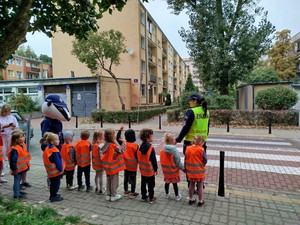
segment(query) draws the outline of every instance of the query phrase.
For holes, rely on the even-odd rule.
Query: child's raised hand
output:
[[[121,126],[120,129],[122,132],[124,130],[124,126]]]

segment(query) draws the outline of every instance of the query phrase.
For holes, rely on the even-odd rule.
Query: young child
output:
[[[64,140],[64,144],[62,144],[61,153],[62,160],[65,162],[66,166],[64,172],[64,173],[66,176],[66,189],[69,190],[73,190],[78,187],[73,185],[73,181],[74,173],[76,165],[75,150],[72,143],[73,141],[74,135],[73,131],[65,131],[63,134]]]
[[[189,191],[189,199],[190,197],[189,204],[191,205],[195,203],[197,201],[193,197],[195,185],[197,182],[198,190],[198,199],[199,197],[198,206],[200,207],[204,205],[203,196],[203,184],[205,177],[205,171],[206,167],[205,166],[207,162],[207,157],[203,147],[202,147],[205,141],[202,135],[196,135],[193,140],[191,146],[187,146],[185,156],[186,156],[185,161],[185,166],[187,174],[187,176],[190,182]]]
[[[100,147],[102,143],[103,139],[103,132],[100,130],[95,130],[93,135],[92,150],[92,166],[95,171],[95,185],[96,187],[95,192],[98,194],[102,194],[106,191],[105,190],[103,187],[103,175],[104,171],[100,155],[99,150],[100,152]]]
[[[181,162],[180,156],[177,150],[175,145],[176,143],[174,135],[170,133],[165,133],[164,136],[164,146],[162,150],[160,152],[160,161],[164,177],[166,198],[170,199],[169,189],[170,183],[172,183],[175,194],[175,200],[178,201],[183,197],[178,193],[178,187],[177,183],[181,182],[180,181],[180,173],[179,169],[184,170],[184,166]]]
[[[45,132],[43,136],[40,140],[41,150],[44,152],[48,145],[47,141],[48,133],[50,132]],[[50,187],[50,180],[48,176],[47,177],[47,188],[49,191]]]
[[[75,143],[75,149],[76,161],[78,166],[77,169],[77,173],[78,191],[84,190],[85,186],[83,184],[82,179],[82,175],[84,172],[86,187],[86,192],[92,191],[94,187],[90,185],[90,176],[91,160],[91,156],[92,146],[90,142],[88,140],[90,136],[90,132],[87,130],[83,130],[80,135],[81,139]]]
[[[59,139],[58,135],[51,132],[48,132],[47,139],[48,146],[46,148],[43,153],[43,160],[44,164],[48,177],[50,181],[50,196],[49,198],[50,202],[55,202],[62,201],[64,197],[61,197],[59,193],[58,195],[57,193],[60,187],[60,181],[63,171],[63,162],[61,158],[61,155],[57,147],[59,143]]]
[[[20,190],[20,183],[22,175],[25,172],[29,170],[30,164],[29,162],[31,157],[27,150],[25,143],[24,144],[25,140],[23,131],[19,129],[12,131],[11,146],[7,155],[10,165],[11,172],[14,176],[14,182],[13,186],[14,198],[22,199],[26,198],[26,193],[21,191]]]
[[[146,185],[148,185],[149,199],[150,199],[149,203],[152,204],[156,201],[156,197],[154,197],[155,177],[158,174],[157,169],[157,163],[155,151],[153,147],[150,142],[153,142],[153,130],[151,129],[145,128],[140,131],[140,139],[142,140],[142,144],[141,144],[139,149],[137,152],[138,163],[139,165],[141,176],[141,187],[142,201],[147,201],[148,199]]]
[[[126,130],[125,132],[126,148],[124,153],[123,156],[126,168],[124,171],[124,192],[123,196],[125,197],[130,196],[128,197],[133,198],[138,197],[139,193],[135,192],[136,186],[136,178],[138,161],[137,160],[137,156],[138,144],[134,143],[136,140],[135,131],[131,129]],[[117,136],[117,140],[120,145],[122,145],[123,141],[121,139],[121,134],[124,128],[122,125],[119,130]],[[131,184],[131,191],[129,195],[128,189],[128,183]]]
[[[106,189],[107,193],[106,200],[109,201],[116,201],[120,199],[121,197],[122,196],[116,193],[119,183],[119,172],[125,169],[126,168],[124,163],[123,156],[124,151],[125,153],[126,144],[124,141],[121,147],[115,142],[116,138],[116,134],[114,130],[115,129],[109,128],[105,130],[104,135],[105,144],[103,146],[100,151],[101,158],[105,172],[106,172]]]

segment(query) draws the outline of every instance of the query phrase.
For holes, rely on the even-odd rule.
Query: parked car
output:
[[[26,139],[27,125],[27,119],[22,116],[17,110],[11,110],[11,115],[15,117],[17,120],[19,125],[19,129],[23,130],[25,137]],[[30,124],[30,137],[31,139],[34,135],[33,132],[33,128]]]

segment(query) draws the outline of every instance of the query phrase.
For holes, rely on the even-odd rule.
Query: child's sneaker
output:
[[[155,203],[156,199],[156,197],[154,197],[148,202],[151,204]]]
[[[70,190],[70,186],[71,185],[67,184],[66,189],[69,190]]]
[[[95,191],[97,194],[98,192],[98,188],[96,186]]]
[[[149,198],[147,195],[144,199],[142,196],[141,201],[143,202],[147,202]]]
[[[85,186],[86,185],[80,185],[82,186],[78,186],[78,191],[80,191],[84,190]]]
[[[110,201],[111,200],[111,196],[106,195],[108,196],[106,196],[106,201]]]
[[[93,186],[89,186],[86,188],[86,192],[89,192],[93,190]]]
[[[120,199],[121,199],[121,195],[117,194],[115,196],[110,198],[110,201],[114,202],[112,201],[116,201]]]
[[[123,197],[127,197],[129,194],[129,192],[128,191],[124,191],[123,196]]]
[[[0,177],[0,183],[7,183],[7,180],[2,177],[1,179]]]
[[[97,194],[101,195],[105,193],[106,190],[104,189],[100,189],[98,193]]]
[[[135,197],[139,196],[139,193],[135,193],[137,192],[133,193],[130,193],[129,197],[131,198],[135,198]]]
[[[196,199],[190,199],[189,201],[189,205],[191,205],[195,203],[196,201]]]
[[[33,185],[29,184],[31,183],[25,182],[21,184],[22,186],[27,187],[31,187]]]
[[[78,186],[72,185],[70,187],[69,185],[69,190],[73,190],[77,188],[78,188]]]
[[[165,198],[169,199],[170,198],[170,194],[165,194]]]
[[[182,197],[181,194],[177,194],[179,195],[175,197],[176,202],[177,201],[180,201]]]
[[[201,201],[199,201],[197,205],[198,207],[202,207],[205,203],[202,199]]]

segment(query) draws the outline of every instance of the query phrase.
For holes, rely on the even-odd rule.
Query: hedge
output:
[[[130,120],[133,122],[137,121],[138,111],[139,110],[134,110],[114,111],[107,111],[99,109],[95,109],[97,110],[93,110],[91,114],[93,121],[98,122],[100,121],[101,115],[102,117],[102,121],[104,122],[117,123],[124,123],[128,122],[128,118],[130,115]],[[172,105],[174,106],[167,106],[148,109],[140,109],[139,112],[139,121],[143,121],[164,113],[169,109],[177,108],[178,106],[176,105]]]
[[[219,125],[226,124],[229,118],[230,125],[239,125],[262,126],[268,126],[269,117],[273,118],[272,119],[272,124],[275,125],[294,126],[298,126],[298,117],[299,113],[298,110],[282,110],[278,111],[274,110],[255,110],[251,111],[241,110],[209,110],[210,114],[210,123],[213,125]],[[182,120],[182,114],[184,118],[186,110],[177,109],[167,110],[168,122],[177,122]]]

